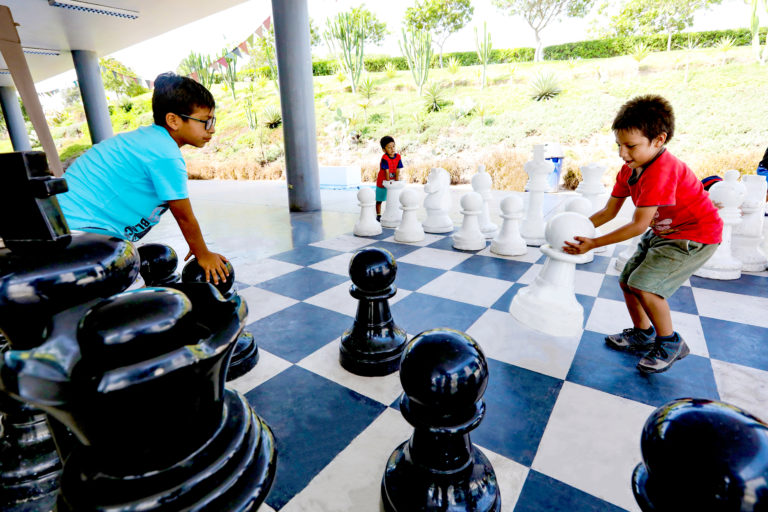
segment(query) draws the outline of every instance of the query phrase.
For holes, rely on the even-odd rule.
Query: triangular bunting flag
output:
[[[239,58],[242,58],[243,56],[242,52],[241,52],[239,47],[238,47],[233,50],[233,54]]]
[[[263,28],[264,27],[260,26],[256,29],[255,33],[259,38],[263,38],[262,32]]]
[[[247,41],[248,45],[253,46],[254,42],[254,35],[256,34],[252,34],[247,38],[246,43]]]
[[[116,72],[113,69],[112,72],[113,78],[117,79],[117,77],[118,77]]]
[[[216,61],[221,67],[227,66],[227,61],[226,57],[222,57]]]
[[[246,42],[245,41],[239,44],[238,47],[239,51],[240,50],[242,54],[249,55],[249,53],[247,47],[248,46]]]
[[[190,75],[193,80],[198,81],[198,73],[196,72],[194,72]]]
[[[268,31],[271,25],[271,16],[269,16],[264,20],[263,25]]]

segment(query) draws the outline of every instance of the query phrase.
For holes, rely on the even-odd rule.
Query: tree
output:
[[[469,0],[417,0],[416,4],[406,10],[405,17],[406,24],[416,30],[427,30],[433,35],[433,40],[439,50],[439,57],[440,67],[443,68],[443,46],[448,37],[462,28],[471,20],[474,10]]]
[[[667,33],[667,51],[671,51],[671,43],[672,35],[681,31],[693,24],[695,12],[721,2],[721,0],[628,0],[621,8],[620,12],[609,19],[614,35],[621,36],[661,33]]]
[[[331,53],[335,55],[342,68],[351,80],[352,93],[356,93],[357,82],[364,66],[363,60],[365,35],[363,18],[355,17],[350,13],[339,13],[335,18],[327,20],[327,26],[324,36]]]
[[[309,20],[310,38],[310,43],[311,47],[317,46],[321,43],[322,39],[321,35],[316,26],[314,21],[310,16]]]
[[[762,63],[766,57],[760,47],[759,26],[758,4],[760,3],[760,0],[745,0],[746,2],[751,4],[751,14],[750,27],[752,38],[752,45],[753,51],[758,62]],[[763,7],[768,11],[768,1],[762,0]],[[767,50],[768,48],[768,34],[766,34],[766,40],[765,42]]]
[[[205,87],[209,89],[214,80],[214,72],[212,69],[212,60],[210,56],[196,53],[191,51],[190,54],[182,60],[178,67],[178,73],[185,76],[195,74],[197,81]]]
[[[429,32],[425,31],[419,31],[413,28],[408,31],[403,26],[402,31],[402,39],[399,43],[401,51],[406,60],[411,71],[415,82],[419,89],[419,94],[421,97],[423,86],[427,80],[429,71],[429,67],[432,59],[431,36]]]
[[[560,19],[563,15],[570,17],[584,17],[592,6],[594,0],[493,0],[493,4],[499,9],[508,11],[512,15],[521,15],[534,31],[536,40],[536,49],[534,58],[537,62],[543,60],[543,48],[540,33],[551,21]]]
[[[365,42],[374,46],[379,46],[383,40],[385,36],[389,34],[385,23],[379,20],[376,15],[361,5],[350,10],[350,15],[355,23],[360,22],[363,30]]]
[[[110,57],[106,57],[99,60],[99,64],[101,69],[101,76],[105,89],[115,92],[117,94],[124,94],[130,97],[136,96],[147,92],[147,88],[133,81],[137,76],[136,72],[119,61]],[[122,77],[122,76],[129,77],[127,84]]]

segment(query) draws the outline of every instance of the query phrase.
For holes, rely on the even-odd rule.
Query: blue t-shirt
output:
[[[188,198],[187,173],[184,160],[177,144],[163,126],[151,125],[130,132],[122,133],[98,143],[81,156],[69,167],[64,176],[68,184],[69,192],[56,195],[71,229],[111,235],[132,241],[137,241],[146,234],[168,208],[167,201]]]

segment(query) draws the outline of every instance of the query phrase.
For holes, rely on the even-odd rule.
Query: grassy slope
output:
[[[488,66],[489,85],[483,90],[478,86],[480,67],[464,67],[454,76],[446,70],[432,69],[429,80],[444,83],[443,97],[450,103],[440,112],[427,114],[409,72],[399,72],[391,79],[381,72],[369,75],[378,86],[365,113],[359,104],[362,96],[347,91],[349,87],[332,76],[315,78],[318,153],[321,164],[360,164],[365,178],[372,179],[381,153],[377,139],[386,134],[394,135],[412,180],[422,182],[431,166],[441,166],[450,171],[455,181],[465,181],[478,163],[486,164],[498,188],[521,189],[525,180],[522,169],[533,144],[552,141],[566,146],[566,167],[572,169],[591,161],[601,162],[612,170],[605,179],[610,182],[619,165],[610,124],[621,103],[638,94],[657,93],[666,96],[676,109],[677,129],[669,148],[691,166],[700,177],[733,168],[753,172],[768,142],[768,82],[765,67],[752,63],[751,48],[737,48],[728,53],[729,63],[722,64],[723,53],[710,49],[651,54],[639,65],[630,57],[568,62],[505,64]],[[217,135],[206,149],[184,149],[192,177],[280,178],[283,166],[281,129],[249,130],[243,105],[249,84],[238,84],[238,102],[221,85],[212,88],[217,100]],[[530,79],[541,69],[556,71],[564,92],[546,103],[530,99]],[[149,95],[134,99],[135,112],[112,117],[118,132],[151,120],[147,110]],[[78,137],[72,125],[84,125],[81,112],[75,112],[53,132],[62,148],[87,141],[87,136]],[[253,102],[260,119],[265,106],[280,104],[273,84],[254,85]],[[459,106],[469,101],[484,106],[484,115],[457,116]],[[332,129],[338,107],[350,121],[349,136]],[[10,144],[0,140],[0,149]]]

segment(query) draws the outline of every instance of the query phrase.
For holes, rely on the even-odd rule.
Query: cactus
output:
[[[478,39],[478,34],[477,27],[475,27],[475,38],[478,57],[483,66],[482,71],[481,88],[484,88],[486,84],[486,72],[487,66],[490,60],[492,46],[490,34],[487,33],[487,27],[484,21],[483,28],[483,36],[482,41]]]
[[[349,77],[353,93],[357,92],[357,84],[364,66],[363,61],[365,32],[363,19],[356,19],[349,13],[340,13],[333,19],[329,19],[324,36],[332,54],[336,55],[341,67]]]
[[[412,29],[407,32],[403,27],[402,32],[402,39],[399,43],[401,51],[406,60],[411,71],[415,82],[419,89],[419,95],[422,96],[422,89],[427,80],[430,66],[433,54],[431,44],[431,35],[426,31],[417,31]]]

